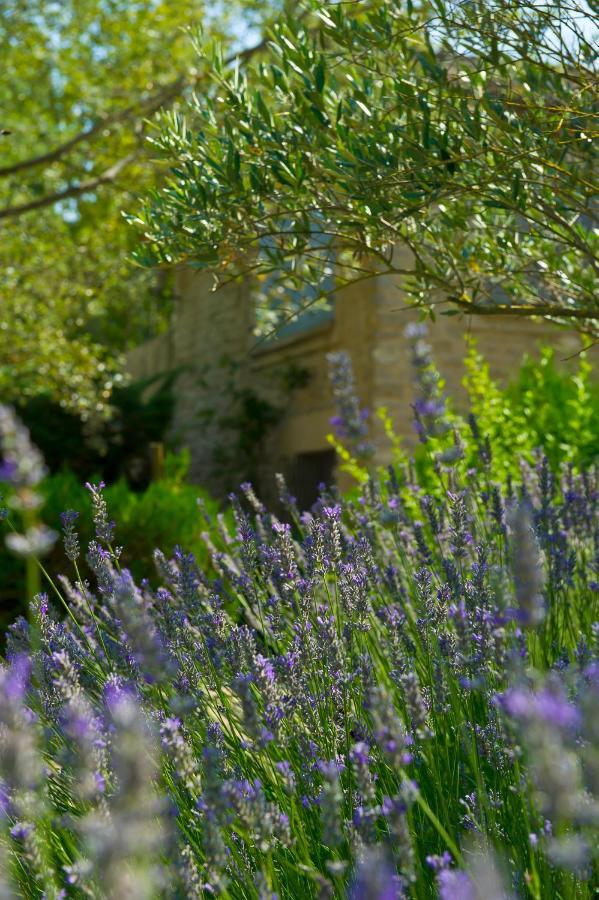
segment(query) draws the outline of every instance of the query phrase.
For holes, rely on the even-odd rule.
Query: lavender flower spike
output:
[[[114,535],[115,523],[109,520],[106,502],[102,492],[105,486],[104,482],[100,481],[97,485],[87,482],[85,486],[90,492],[92,504],[92,515],[98,540],[105,544],[109,544],[112,540]]]
[[[519,615],[524,625],[534,626],[540,623],[544,617],[544,605],[542,596],[543,580],[539,549],[534,532],[530,512],[527,504],[521,503],[516,509],[512,516],[511,522],[512,530],[512,565]]]
[[[368,411],[360,408],[359,401],[356,394],[355,381],[350,357],[345,351],[330,353],[326,357],[329,365],[329,374],[338,414],[330,420],[339,437],[347,441],[354,455],[358,458],[366,459],[372,456],[374,452],[374,447],[367,439],[369,429],[367,423]]]
[[[36,486],[46,475],[46,468],[41,454],[31,441],[29,432],[16,416],[12,408],[0,404],[0,481],[5,481],[18,488],[26,487],[31,488]]]

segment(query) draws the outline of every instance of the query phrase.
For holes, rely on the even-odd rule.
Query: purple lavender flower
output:
[[[410,343],[417,395],[412,407],[414,414],[414,426],[421,442],[425,443],[432,437],[443,435],[449,431],[451,426],[446,417],[446,401],[440,389],[440,377],[434,366],[430,353],[431,348],[423,339],[428,332],[424,324],[410,323],[405,329],[404,334]]]
[[[14,840],[22,842],[26,840],[33,832],[33,825],[27,822],[19,821],[10,829],[10,835]]]
[[[183,733],[182,722],[177,717],[169,717],[164,720],[161,727],[161,734],[163,745],[173,760],[175,774],[185,785],[192,795],[199,795],[201,791],[201,781],[198,764],[192,749]]]
[[[357,870],[349,889],[348,900],[400,900],[405,896],[402,881],[396,873],[388,856],[382,848],[374,848],[366,851],[359,863]]]
[[[74,562],[79,556],[80,551],[77,532],[75,530],[75,523],[80,514],[74,510],[69,510],[61,513],[61,520],[63,528],[63,538],[66,556],[69,560]]]
[[[102,543],[109,545],[113,539],[115,527],[115,523],[109,520],[107,507],[103,492],[106,484],[101,480],[97,485],[87,482],[85,486],[90,493],[92,505],[92,517],[94,522],[97,539]]]
[[[499,697],[500,704],[511,717],[525,721],[538,719],[556,727],[567,729],[577,727],[580,723],[580,714],[578,709],[565,698],[561,692],[545,688],[537,692],[519,688],[512,688]]]
[[[426,856],[426,864],[437,874],[451,866],[452,862],[452,855],[446,850],[441,856],[433,855]]]
[[[30,656],[25,653],[20,653],[11,658],[10,665],[4,672],[4,676],[2,680],[2,688],[4,695],[11,703],[16,704],[22,702],[30,685],[30,681],[32,669],[32,662]]]
[[[40,596],[35,605],[37,633],[23,620],[8,629],[6,663],[0,662],[0,816],[14,865],[28,892],[56,894],[61,883],[78,893],[147,898],[174,892],[182,896],[302,894],[382,898],[430,895],[435,883],[440,897],[508,897],[486,848],[506,844],[514,890],[528,891],[522,880],[535,862],[538,896],[550,895],[556,883],[584,893],[588,887],[599,808],[599,634],[592,587],[599,578],[596,473],[552,472],[544,459],[523,468],[523,481],[494,485],[494,462],[475,423],[470,424],[483,466],[451,465],[462,452],[459,432],[453,441],[445,403],[421,328],[412,329],[419,394],[414,408],[433,455],[420,453],[416,463],[396,463],[381,480],[377,472],[349,499],[327,487],[311,512],[300,516],[286,496],[291,523],[280,523],[246,483],[215,524],[204,514],[207,559],[176,548],[171,559],[156,551],[157,579],[134,580],[107,543],[112,533],[100,486],[90,486],[97,535],[86,558],[99,587],[56,579],[69,612]],[[75,513],[62,516],[67,555],[76,559]],[[355,416],[355,444],[366,439],[358,402],[345,410]],[[54,860],[70,860],[63,872],[53,873]],[[49,823],[52,827],[52,852],[45,856]],[[58,851],[65,834],[67,858]]]
[[[437,881],[438,881],[439,896],[440,900],[477,900],[478,895],[474,884],[470,876],[462,870],[456,869],[443,868],[439,873]]]
[[[368,459],[374,454],[374,447],[367,439],[369,430],[367,425],[368,411],[360,408],[359,402],[355,390],[355,382],[350,357],[345,351],[327,354],[331,384],[338,411],[338,414],[330,420],[339,437],[347,442],[352,453],[359,459]]]
[[[533,530],[531,517],[529,509],[525,504],[520,504],[511,518],[512,536],[512,560],[516,597],[521,620],[524,624],[532,627],[538,624],[544,618],[544,605],[542,596],[543,576],[541,567],[539,550]]]
[[[48,554],[55,543],[58,536],[56,532],[44,525],[36,525],[29,528],[22,534],[11,533],[5,536],[5,540],[6,546],[16,555],[22,557],[42,557]]]
[[[32,444],[28,430],[22,425],[12,408],[0,404],[0,481],[5,481],[18,488],[32,488],[39,484],[45,476],[47,471],[42,457],[38,449]]]

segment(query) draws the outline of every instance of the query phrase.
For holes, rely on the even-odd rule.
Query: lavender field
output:
[[[118,534],[99,485],[88,485],[96,538],[80,548],[75,510],[63,513],[65,576],[45,582],[28,613],[10,628],[0,677],[1,897],[87,897],[364,898],[439,897],[444,900],[595,897],[599,824],[599,587],[596,471],[565,463],[555,472],[541,452],[520,460],[497,456],[474,416],[466,422],[450,412],[420,326],[410,330],[416,377],[414,410],[421,454],[370,474],[367,421],[354,396],[350,361],[341,354],[331,359],[332,382],[339,408],[336,429],[362,478],[349,497],[327,488],[312,511],[300,513],[283,480],[278,479],[285,516],[269,513],[247,483],[230,501],[234,526],[206,515],[203,528],[211,562],[201,568],[184,548],[155,553],[155,571],[137,584],[119,561]],[[44,463],[15,417],[5,407],[0,418],[4,477],[23,506],[31,508]],[[6,509],[10,543],[32,564],[48,536],[39,525],[15,535]],[[84,562],[94,574],[90,583],[79,572]]]

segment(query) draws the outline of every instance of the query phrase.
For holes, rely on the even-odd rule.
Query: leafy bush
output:
[[[594,461],[599,453],[597,438],[599,431],[599,383],[592,376],[592,366],[582,354],[574,372],[566,373],[555,364],[555,349],[545,348],[538,359],[526,358],[517,376],[506,388],[502,389],[491,379],[488,366],[472,342],[465,361],[467,372],[465,383],[469,397],[471,409],[478,419],[480,429],[490,437],[496,457],[501,457],[504,469],[514,471],[519,453],[531,461],[533,451],[541,448],[555,470],[562,461],[572,462],[577,467],[588,465]]]
[[[415,376],[414,426],[421,439],[416,451],[409,453],[384,407],[377,411],[392,446],[394,463],[400,465],[414,464],[422,485],[438,491],[437,461],[452,457],[464,476],[469,467],[476,465],[480,455],[488,456],[489,478],[501,481],[519,475],[523,464],[533,464],[539,452],[543,453],[553,471],[557,472],[562,464],[570,464],[576,472],[596,462],[599,456],[599,386],[589,362],[581,354],[574,372],[568,372],[556,366],[554,349],[544,348],[539,359],[525,358],[516,378],[504,388],[493,380],[487,363],[471,340],[465,360],[466,374],[464,380],[470,411],[466,418],[458,414],[452,401],[444,394],[444,381],[436,368],[425,340],[427,331],[425,325],[413,325],[405,329],[411,345]],[[334,418],[335,434],[328,439],[338,452],[341,468],[361,483],[367,481],[372,471],[370,447],[364,436],[368,431],[364,413],[357,408],[348,414],[352,421],[343,423]],[[330,360],[334,370],[345,365],[337,359],[344,354],[333,354]],[[336,389],[334,376],[333,385],[339,403],[343,406],[343,388]]]
[[[189,460],[187,452],[176,455],[167,453],[165,478],[151,483],[143,492],[134,491],[123,478],[105,488],[105,496],[113,516],[119,521],[119,542],[123,545],[122,562],[138,579],[153,569],[152,557],[155,547],[162,547],[170,553],[177,544],[193,550],[202,566],[208,561],[201,533],[206,526],[197,501],[201,501],[205,514],[215,517],[218,506],[202,489],[185,481]],[[71,509],[84,511],[90,508],[89,492],[72,471],[62,470],[45,478],[38,488],[41,499],[40,515],[45,524],[58,533],[61,528],[61,512]],[[2,544],[0,548],[0,595],[2,599],[0,626],[3,631],[19,612],[23,612],[26,595],[23,561],[15,556]],[[56,544],[44,560],[44,567],[54,579],[63,569],[64,555],[60,546]],[[86,543],[93,538],[93,525],[87,516],[81,518],[81,539]],[[84,564],[83,573],[86,577],[91,574]]]
[[[114,387],[110,399],[110,416],[92,418],[85,421],[74,413],[63,408],[47,396],[40,395],[30,398],[18,408],[19,416],[30,431],[33,441],[41,449],[50,472],[55,473],[67,468],[78,475],[80,481],[85,481],[93,472],[108,483],[125,478],[138,489],[146,487],[150,480],[149,443],[163,441],[171,421],[175,402],[173,388],[179,370],[175,370]]]
[[[356,501],[325,493],[310,513],[300,514],[281,481],[289,523],[281,523],[261,505],[248,484],[232,503],[235,528],[216,522],[208,541],[213,577],[184,550],[156,557],[159,585],[136,581],[113,548],[113,529],[101,490],[92,489],[94,536],[86,548],[94,587],[81,584],[76,567],[79,550],[73,515],[63,521],[71,575],[31,604],[29,618],[12,626],[0,682],[3,877],[23,895],[120,897],[343,898],[442,897],[591,898],[597,883],[599,820],[599,676],[597,470],[576,471],[566,463],[555,474],[543,454],[500,483],[494,478],[493,447],[473,423],[471,440],[480,450],[470,459],[448,417],[418,332],[413,355],[421,373],[414,415],[429,464],[420,473],[403,461],[365,481]],[[345,402],[340,414],[354,416],[356,406]],[[13,480],[26,470],[12,461]]]

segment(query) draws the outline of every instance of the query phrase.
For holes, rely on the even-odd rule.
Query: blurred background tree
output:
[[[84,418],[105,413],[112,389],[121,380],[121,353],[134,343],[157,331],[167,322],[171,294],[169,276],[132,266],[129,255],[135,238],[121,214],[155,185],[165,164],[156,162],[146,141],[148,117],[160,109],[175,109],[193,89],[201,90],[203,71],[189,37],[200,25],[230,48],[260,42],[260,31],[267,16],[277,12],[277,3],[243,2],[213,5],[199,0],[138,0],[129,3],[116,0],[0,0],[0,57],[2,61],[0,104],[4,134],[0,139],[0,310],[0,398],[10,402],[44,394]]]
[[[598,16],[586,0],[376,0],[354,3],[303,0],[292,16],[278,19],[265,57],[241,72],[227,64],[221,49],[209,43],[201,48],[198,65],[208,65],[212,87],[179,109],[165,112],[156,145],[173,169],[167,185],[150,198],[138,220],[146,241],[137,258],[147,265],[185,260],[214,270],[222,281],[251,270],[280,295],[310,285],[331,284],[323,275],[333,265],[338,286],[383,274],[402,274],[413,303],[428,313],[539,316],[570,325],[595,339],[599,333],[596,132]]]

